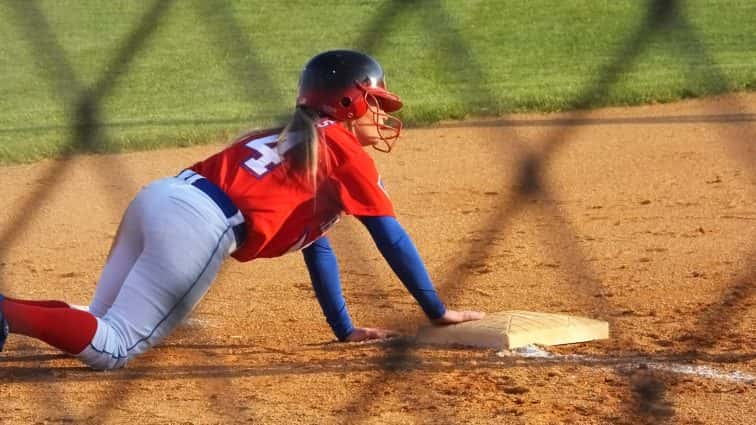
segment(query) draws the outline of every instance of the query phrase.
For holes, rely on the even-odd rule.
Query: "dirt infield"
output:
[[[416,347],[408,337],[388,344],[335,344],[314,298],[300,254],[243,264],[229,262],[190,320],[162,345],[118,371],[94,372],[36,341],[12,334],[0,359],[0,424],[43,423],[265,423],[367,423],[492,424],[627,423],[742,424],[756,421],[756,93],[713,99],[572,114],[518,115],[504,119],[444,123],[432,128],[408,129],[392,155],[374,155],[400,218],[420,250],[441,294],[450,306],[494,311],[515,309],[576,314],[610,321],[612,339],[514,355],[486,350]],[[88,304],[122,211],[142,184],[177,171],[219,149],[219,145],[151,152],[85,157],[0,168],[0,288],[10,296]],[[345,293],[354,321],[360,325],[393,327],[411,336],[423,319],[420,310],[392,273],[357,220],[345,218],[330,233],[340,263]]]

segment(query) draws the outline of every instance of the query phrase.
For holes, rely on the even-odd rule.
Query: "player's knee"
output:
[[[120,368],[125,366],[129,359],[128,342],[116,328],[111,325],[108,321],[99,318],[97,319],[98,325],[97,330],[90,344],[81,352],[77,356],[78,359],[90,367],[97,370],[108,370]]]
[[[111,370],[121,368],[125,366],[128,360],[128,356],[124,357],[118,357],[108,353],[96,352],[90,344],[82,353],[76,356],[84,363],[91,368],[97,370]]]

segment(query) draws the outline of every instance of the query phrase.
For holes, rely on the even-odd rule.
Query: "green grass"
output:
[[[756,4],[752,0],[688,1],[681,10],[686,23],[654,28],[648,24],[646,3],[639,0],[611,1],[581,0],[549,1],[441,1],[442,9],[432,1],[248,1],[177,0],[158,19],[156,29],[123,60],[115,60],[151,8],[153,2],[79,0],[75,1],[0,2],[0,163],[24,162],[80,150],[117,151],[203,143],[226,138],[244,128],[262,127],[281,122],[293,104],[299,69],[308,58],[321,50],[343,47],[366,49],[383,63],[390,88],[403,96],[407,105],[399,115],[412,126],[445,119],[504,114],[509,112],[570,110],[575,108],[674,101],[682,98],[755,89],[756,77]],[[95,91],[98,133],[92,144],[82,146],[72,128],[77,119],[77,105],[86,89]],[[45,36],[44,26],[33,19],[28,5],[37,3],[52,36]],[[608,69],[618,71],[602,81]],[[637,50],[627,50],[637,40]]]

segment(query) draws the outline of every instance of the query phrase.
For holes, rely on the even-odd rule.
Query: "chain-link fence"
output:
[[[160,19],[176,2],[168,0],[155,0],[147,10],[136,29],[123,39],[102,75],[92,84],[85,84],[77,75],[37,2],[29,0],[8,2],[16,28],[29,42],[57,97],[63,99],[71,121],[67,124],[72,135],[68,141],[69,152],[98,151],[98,143],[107,138],[106,126],[101,117],[102,103],[114,87],[117,77],[126,73],[139,52],[158,27]],[[686,54],[705,64],[705,77],[723,88],[727,86],[725,77],[708,53],[694,27],[689,24],[678,0],[654,0],[648,2],[645,23],[621,46],[572,103],[580,110],[607,97],[611,88],[633,65],[655,37],[664,37],[670,28],[688,39]],[[551,195],[542,175],[556,153],[571,148],[568,141],[579,127],[590,121],[583,110],[552,123],[552,130],[541,136],[540,151],[532,152],[519,164],[519,180],[514,190],[504,186],[500,192],[507,194],[489,218],[479,226],[479,234],[493,236],[507,228],[516,215],[529,210],[557,221],[565,239],[575,236],[560,209],[530,202]],[[277,96],[274,101],[282,105],[290,103],[255,54],[263,47],[253,45],[238,23],[231,7],[225,0],[197,2],[198,16],[208,18],[202,23],[212,26],[213,42],[233,52],[236,69],[246,69],[236,76],[251,101],[258,97],[257,88],[249,83],[246,72],[255,72],[259,81]],[[415,358],[416,347],[409,339],[383,345],[383,359],[378,365],[362,365],[382,370],[383,374],[363,384],[364,390],[354,395],[342,418],[344,423],[357,423],[368,419],[348,412],[368,412],[370,406],[381,402],[382,387],[399,384],[403,373],[416,368],[435,367],[431,364],[419,364]],[[691,342],[685,358],[693,360],[703,355],[701,349],[716,342],[705,338],[715,329],[738,319],[733,313],[753,299],[756,276],[756,250],[752,249],[745,273],[731,284],[723,300],[712,308],[701,312],[695,329],[690,329]],[[591,296],[602,289],[600,282],[581,248],[576,246],[550,254],[580,272],[566,277],[563,282],[591,303],[593,316],[609,318],[616,307],[606,299]],[[384,41],[379,34],[385,23],[417,7],[426,7],[428,20],[435,26],[448,21],[441,1],[390,1],[383,3],[362,35],[356,37],[353,47],[368,52],[376,50]],[[643,379],[630,382],[634,402],[622,416],[661,424],[674,418],[674,410],[648,408],[665,400],[665,377],[649,369]],[[17,218],[0,237],[0,262],[8,257],[8,250],[31,225],[39,208],[55,191],[58,180],[52,177],[63,173],[72,162],[65,160],[55,163],[41,179],[51,182],[36,189],[18,209],[30,212]],[[450,305],[465,291],[470,271],[462,265],[486,260],[495,244],[484,236],[473,248],[459,254],[461,264],[436,285]],[[467,72],[474,74],[477,86],[473,88],[482,104],[493,103],[497,96],[486,83],[485,74],[472,55],[461,34],[446,28],[453,36],[453,61],[462,61]],[[128,398],[132,389],[145,372],[124,372],[121,376],[109,374],[108,379],[121,381],[121,390],[102,396],[97,408],[97,421],[107,423],[118,401]],[[233,388],[233,372],[209,381],[208,394],[221,393],[227,396],[216,400],[215,409],[229,411],[246,403]],[[747,149],[756,139],[756,133],[751,129],[746,138],[736,140],[723,135],[733,156],[756,182],[756,159]],[[115,157],[104,156],[97,170],[104,186],[116,175],[121,180],[134,179]],[[480,123],[495,126],[492,138],[502,141],[513,138],[512,130],[524,122],[505,119]],[[64,410],[59,397],[47,397],[37,401],[51,412]],[[754,117],[747,114],[715,115],[719,121],[753,121]],[[26,382],[43,383],[50,378],[28,371],[18,371]],[[617,358],[598,362],[604,366],[625,365],[629,359]],[[325,363],[318,365],[324,370],[338,370],[338,365]],[[608,125],[631,122],[633,118],[606,121]],[[687,117],[702,123],[712,117]],[[533,360],[534,364],[549,363],[549,359]],[[456,419],[433,418],[440,423]],[[214,373],[196,369],[195,374]],[[201,329],[196,338],[203,338]]]

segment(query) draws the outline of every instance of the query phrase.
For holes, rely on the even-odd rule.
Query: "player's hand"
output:
[[[352,332],[345,340],[345,342],[356,342],[372,340],[383,340],[400,336],[400,334],[395,331],[377,328],[366,328],[356,327]]]
[[[439,326],[455,324],[482,319],[485,315],[485,313],[476,311],[456,311],[447,309],[444,315],[437,319],[432,320],[432,324]]]

